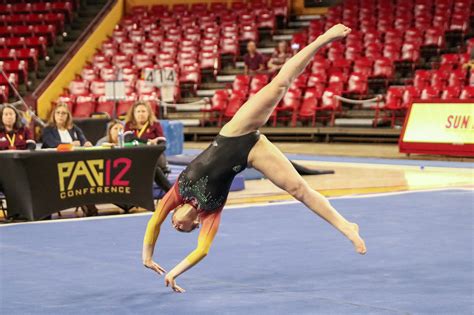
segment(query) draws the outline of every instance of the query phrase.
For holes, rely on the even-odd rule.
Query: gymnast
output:
[[[148,223],[144,239],[142,257],[144,266],[162,275],[167,272],[153,260],[153,252],[160,230],[161,225],[168,215],[173,209],[172,224],[175,229],[182,232],[189,232],[201,226],[197,248],[165,275],[165,285],[171,287],[176,292],[186,291],[176,284],[176,278],[202,260],[207,254],[218,229],[223,209],[234,177],[248,166],[258,169],[266,178],[304,204],[315,213],[332,225],[352,242],[358,254],[366,254],[365,243],[359,235],[359,228],[357,224],[348,221],[334,209],[326,198],[311,188],[296,171],[289,161],[258,129],[267,122],[271,114],[294,80],[305,68],[319,49],[335,40],[342,39],[350,33],[351,29],[341,24],[332,27],[286,62],[276,77],[266,86],[244,104],[230,121],[220,131],[210,146],[194,159],[180,175],[177,181],[168,193],[158,202],[156,210]]]

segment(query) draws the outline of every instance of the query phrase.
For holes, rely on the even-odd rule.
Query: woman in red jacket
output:
[[[166,140],[161,126],[148,103],[143,101],[138,101],[128,111],[126,118],[125,131],[132,131],[138,140],[144,143],[155,145]],[[158,159],[158,166],[155,173],[155,183],[159,186],[166,192],[172,187],[165,174],[169,173],[169,171],[165,154],[163,152]]]
[[[34,144],[36,143],[32,139],[30,131],[26,128],[21,119],[20,113],[18,111],[14,106],[10,105],[5,105],[0,107],[0,150],[26,150],[29,143]]]

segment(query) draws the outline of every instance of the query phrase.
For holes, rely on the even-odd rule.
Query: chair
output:
[[[465,100],[470,99],[474,99],[474,86],[465,86],[462,90],[460,95],[460,99]]]
[[[219,118],[214,115],[217,113],[223,113],[227,106],[229,98],[228,90],[217,90],[211,100],[211,106],[208,108],[201,108],[200,110],[202,114],[201,126],[204,126],[206,122],[212,123],[217,122]],[[209,117],[206,119],[206,115]]]
[[[76,104],[74,108],[73,115],[73,117],[80,118],[87,118],[91,116],[95,111],[96,103],[95,99],[91,96],[89,95],[85,95],[83,96],[78,96],[76,100]]]
[[[332,88],[328,87],[323,93],[321,100],[320,106],[316,110],[318,115],[319,112],[326,113],[326,115],[323,114],[321,117],[323,121],[328,122],[329,120],[329,124],[332,128],[334,125],[336,114],[342,112],[340,100],[335,97],[339,94],[338,91]]]
[[[423,100],[428,100],[440,98],[439,97],[440,90],[436,88],[431,86],[426,86],[421,92],[420,98]]]
[[[277,121],[281,121],[285,122],[290,120],[293,124],[296,118],[296,114],[301,104],[302,92],[300,89],[295,89],[291,90],[288,90],[278,106],[277,106],[272,114],[272,118],[273,124],[272,122],[273,127],[277,127]]]
[[[229,99],[226,109],[220,114],[218,123],[218,127],[221,127],[223,122],[230,120],[240,108],[244,103],[244,95],[240,93],[236,92],[238,93],[233,92]]]
[[[316,114],[317,110],[318,100],[316,97],[310,97],[306,98],[305,96],[305,98],[297,113],[296,119],[292,121],[292,126],[296,128],[296,124],[297,120],[304,122],[305,121],[311,121],[311,126],[315,128],[316,118]]]
[[[380,120],[384,120],[389,118],[392,128],[395,128],[396,118],[397,112],[401,110],[403,94],[404,94],[404,87],[399,87],[393,86],[389,87],[385,96],[385,102],[380,106],[378,102],[376,106],[372,107],[375,111],[374,119],[373,123],[373,127],[377,127]],[[385,113],[385,117],[380,117],[381,113]]]
[[[70,82],[68,88],[70,94],[77,95],[83,95],[88,93],[88,82],[84,80],[81,80],[77,79]]]
[[[352,73],[349,78],[348,83],[347,93],[351,94],[352,95],[356,95],[360,98],[359,99],[364,97],[367,93],[368,89],[368,85],[367,76],[361,73]]]
[[[445,87],[441,94],[441,99],[445,100],[449,100],[458,99],[460,96],[461,88],[456,86],[447,86],[449,87]]]

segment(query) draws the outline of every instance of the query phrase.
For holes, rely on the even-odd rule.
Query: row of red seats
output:
[[[317,119],[328,123],[333,126],[337,114],[341,112],[342,110],[340,101],[335,96],[338,94],[332,89],[327,87],[319,99],[315,94],[313,88],[308,88],[304,91],[301,89],[290,89],[285,95],[281,102],[276,108],[272,114],[270,120],[271,125],[276,126],[278,122],[288,122],[294,127],[297,121],[310,121],[313,127]],[[232,90],[218,90],[212,98],[210,107],[202,109],[202,124],[211,123],[216,123],[219,127],[226,121],[230,120],[249,97],[240,91],[234,89]],[[264,76],[260,77],[257,76],[252,79],[250,84],[254,86],[263,85],[266,80]]]
[[[321,95],[312,87],[304,89],[290,89],[281,102],[272,114],[270,122],[274,127],[279,122],[290,122],[292,126],[296,126],[297,121],[310,121],[313,127],[318,119],[324,122],[328,122],[330,126],[334,125],[335,118],[343,111],[339,99],[335,96],[340,95],[338,91],[329,87],[325,88]],[[458,96],[452,94],[450,89],[445,90],[441,95],[432,96],[428,94],[431,88],[426,88],[421,91],[412,86],[393,86],[388,89],[384,103],[375,105],[370,108],[375,111],[374,128],[382,121],[389,121],[394,128],[397,118],[403,118],[409,105],[416,99],[420,99],[427,100],[440,98],[445,100],[462,99],[474,99],[474,86],[465,86]],[[230,120],[247,99],[246,95],[237,90],[217,90],[212,99],[211,106],[201,110],[203,117],[201,121],[202,124],[211,123],[217,123],[219,127],[224,122]]]
[[[199,41],[196,40],[184,39],[180,41],[165,40],[157,42],[147,40],[140,43],[128,40],[118,43],[110,39],[102,43],[101,48],[96,55],[99,57],[99,63],[103,61],[102,55],[109,57],[120,54],[139,56],[145,54],[153,58],[154,58],[162,53],[170,54],[174,56],[178,56],[179,61],[179,54],[198,54],[202,52],[219,52],[220,55],[233,55],[234,62],[240,51],[239,44],[236,39],[228,38],[223,38],[219,40],[215,38],[206,38]],[[97,58],[93,57],[94,61]]]
[[[0,25],[6,26],[21,25],[27,25],[25,26],[34,25],[45,25],[54,24],[58,32],[64,32],[65,16],[63,13],[47,13],[45,14],[32,14],[10,15],[0,15]]]
[[[234,42],[253,39],[252,40],[258,41],[258,29],[253,26],[246,26],[230,25],[222,27],[216,25],[201,29],[198,27],[182,29],[178,28],[170,28],[165,31],[162,29],[152,29],[146,32],[142,29],[138,29],[127,32],[125,29],[116,29],[112,35],[111,44],[120,45],[124,42],[127,43],[135,43],[135,45],[146,42],[152,42],[160,45],[169,43],[169,44],[177,46],[184,41],[192,41],[194,46],[206,40],[214,40],[218,41],[222,39]]]
[[[239,2],[232,2],[229,8],[225,2],[212,2],[208,7],[208,3],[194,3],[190,5],[184,4],[174,4],[170,11],[166,5],[152,5],[150,9],[145,6],[137,6],[131,9],[131,15],[138,15],[147,16],[152,15],[160,18],[164,17],[171,16],[207,15],[211,13],[221,16],[225,16],[229,13],[234,12],[238,14],[249,12],[254,12],[258,15],[263,12],[269,9],[272,10],[275,15],[281,16],[286,20],[288,13],[288,4],[286,0],[273,0],[269,2],[265,1],[250,1],[249,3]]]
[[[56,28],[52,23],[47,25],[34,25],[24,26],[20,25],[12,26],[0,26],[0,37],[6,38],[32,37],[39,37],[41,36],[46,38],[49,46],[50,45],[54,44],[56,40]]]
[[[37,50],[39,58],[42,59],[46,56],[48,43],[46,38],[42,36],[35,36],[33,37],[20,37],[8,38],[0,37],[0,48],[7,49],[30,49],[32,48]]]
[[[73,4],[70,2],[42,2],[36,3],[0,4],[0,15],[15,15],[22,14],[45,13],[61,13],[65,15],[67,21],[71,21],[73,13]]]
[[[156,24],[156,20],[150,19],[147,20],[143,19],[139,22],[130,21],[132,26],[122,23],[116,27],[113,36],[119,42],[128,38],[133,41],[139,41],[147,38],[153,41],[157,42],[167,38],[174,40],[188,39],[189,40],[199,40],[202,38],[218,38],[221,36],[231,38],[237,37],[241,40],[258,40],[258,28],[265,28],[274,30],[275,26],[275,19],[273,15],[268,14],[264,14],[259,17],[258,23],[240,23],[234,19],[227,22],[218,23],[211,17],[205,16],[197,23],[193,20],[189,21],[188,24],[177,24],[177,20],[173,18],[166,23],[166,19],[160,19],[160,25]]]
[[[272,11],[269,10],[257,15],[253,12],[238,14],[232,12],[218,19],[216,15],[212,14],[200,16],[188,16],[180,17],[172,16],[159,18],[148,17],[137,21],[136,17],[123,20],[120,24],[125,30],[132,30],[138,28],[139,25],[146,29],[159,27],[163,29],[176,28],[178,27],[184,29],[197,26],[203,28],[217,24],[222,26],[229,25],[248,25],[255,26],[258,28],[266,28],[274,31],[275,27],[275,16]]]
[[[470,0],[452,1],[425,1],[421,2],[401,1],[394,2],[380,1],[357,1],[346,1],[343,5],[330,8],[327,17],[328,22],[333,23],[342,21],[349,26],[355,28],[360,24],[361,29],[364,30],[375,27],[383,31],[387,28],[394,27],[400,29],[406,28],[413,25],[422,29],[431,25],[445,29],[466,31],[468,24],[469,14],[472,4]]]
[[[16,49],[0,48],[0,61],[19,60],[23,60],[27,61],[29,69],[33,69],[34,71],[38,71],[38,53],[37,49],[33,48],[24,48]]]
[[[43,3],[46,1],[44,0],[0,0],[0,4],[6,5],[11,4],[26,4],[31,3],[29,4]],[[74,10],[78,9],[80,5],[80,0],[69,0],[69,1],[72,5]],[[66,1],[62,0],[49,0],[46,2],[54,4],[59,3],[63,3]]]
[[[19,79],[19,83],[22,83],[26,81],[28,73],[28,63],[23,60],[13,60],[9,61],[0,61],[0,69],[1,69],[8,74],[13,73],[17,74]]]
[[[153,112],[159,116],[159,110],[158,112],[159,105],[158,101],[160,96],[159,91],[156,93],[138,95],[134,93],[127,94],[124,100],[117,101],[117,102],[109,100],[103,95],[99,96],[93,95],[81,95],[77,96],[64,94],[59,97],[55,103],[63,103],[67,104],[69,109],[75,118],[87,118],[92,116],[95,114],[106,114],[110,117],[114,117],[114,108],[116,116],[122,116],[126,114],[131,106],[138,100],[148,101],[152,108]]]

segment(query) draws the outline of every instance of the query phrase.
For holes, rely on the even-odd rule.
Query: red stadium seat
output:
[[[440,90],[436,88],[431,86],[426,86],[421,92],[420,98],[423,100],[426,100],[435,99],[439,98]]]
[[[91,116],[95,111],[96,103],[95,99],[91,96],[78,96],[76,100],[76,104],[74,108],[73,115],[76,118],[86,118]]]
[[[454,86],[449,86],[444,88],[441,94],[441,99],[445,100],[449,100],[458,99],[460,95],[461,89],[460,87]]]
[[[100,79],[95,79],[91,81],[90,86],[90,92],[94,95],[98,96],[103,95],[105,95],[105,81]]]
[[[68,90],[69,88],[69,93],[75,95],[84,95],[88,93],[89,92],[88,87],[88,82],[84,80],[77,80],[77,79],[70,82],[69,85]]]
[[[464,100],[467,99],[474,99],[474,86],[465,86],[462,90],[460,95],[460,99]]]
[[[105,96],[100,96],[102,97],[99,97],[96,108],[96,113],[101,113],[106,114],[110,117],[113,117],[114,108],[115,106],[115,102],[106,99]]]
[[[248,41],[252,40],[253,41],[258,42],[259,38],[259,36],[257,28],[255,25],[242,25],[240,29],[240,33],[239,38],[240,41]]]
[[[232,92],[234,93],[230,96],[226,109],[222,113],[219,118],[218,125],[218,127],[221,127],[223,122],[230,120],[240,108],[244,103],[244,95],[240,93],[238,93]]]
[[[272,34],[274,33],[276,25],[274,13],[272,11],[268,11],[265,10],[259,14],[258,12],[257,23],[257,27],[260,29],[264,28],[266,29],[270,29]]]
[[[311,121],[311,127],[315,127],[318,99],[315,97],[310,97],[306,98],[306,96],[297,113],[296,119],[294,120],[293,121],[292,126],[295,127],[296,125],[296,121],[298,120],[303,122],[308,120]]]
[[[349,78],[348,81],[348,87],[347,92],[350,94],[354,95],[354,94],[361,98],[365,96],[367,94],[368,88],[367,76],[361,73],[352,73]]]
[[[245,95],[247,95],[249,91],[250,87],[250,76],[246,75],[238,74],[240,75],[236,75],[236,77],[232,85],[232,90],[235,91],[239,91]]]
[[[209,108],[205,108],[201,109],[202,115],[201,125],[205,125],[206,122],[213,123],[219,120],[217,116],[216,118],[216,113],[219,114],[224,112],[227,106],[229,97],[227,90],[217,90],[211,100],[211,105]]]
[[[331,88],[327,88],[323,93],[321,98],[321,102],[319,107],[317,107],[317,112],[323,114],[319,117],[324,121],[328,121],[330,126],[333,127],[337,113],[341,112],[341,105],[339,100],[335,96],[339,95],[337,90]]]

